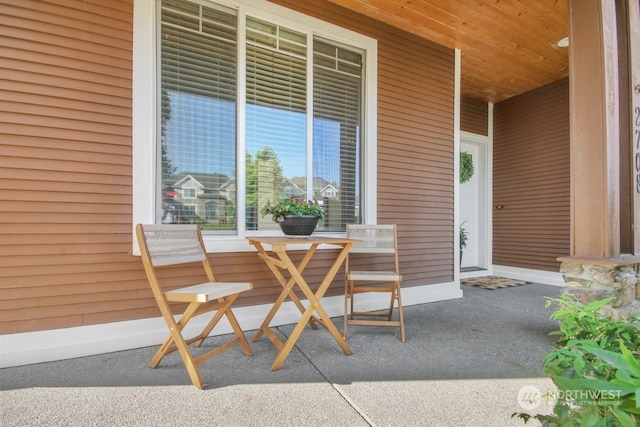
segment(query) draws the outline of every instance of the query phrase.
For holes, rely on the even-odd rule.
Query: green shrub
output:
[[[512,414],[526,421],[533,417],[546,426],[612,426],[637,427],[640,423],[640,324],[635,317],[625,321],[614,320],[601,314],[600,309],[614,298],[584,304],[575,296],[564,294],[558,298],[550,300],[549,304],[554,303],[560,307],[550,316],[559,321],[560,330],[552,333],[559,336],[558,347],[547,356],[543,364],[544,371],[549,374],[558,389],[555,393],[557,400],[551,415]]]

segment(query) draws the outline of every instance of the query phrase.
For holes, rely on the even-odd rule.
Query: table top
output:
[[[290,237],[284,236],[260,236],[246,237],[251,242],[256,242],[264,244],[277,245],[300,244],[318,244],[341,245],[349,243],[356,243],[362,241],[358,239],[352,239],[344,237],[337,237],[315,236],[314,235],[297,238]]]

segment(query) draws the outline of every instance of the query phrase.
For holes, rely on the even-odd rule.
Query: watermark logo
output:
[[[541,402],[543,397],[541,391],[537,387],[530,385],[526,385],[519,390],[517,397],[517,401],[520,407],[526,410],[532,410],[538,407]]]
[[[563,401],[572,407],[597,405],[601,406],[618,405],[622,394],[622,390],[550,390],[543,393],[536,387],[531,385],[526,385],[519,390],[517,397],[517,401],[520,407],[526,410],[532,410],[538,408],[542,403],[554,405],[558,401]]]

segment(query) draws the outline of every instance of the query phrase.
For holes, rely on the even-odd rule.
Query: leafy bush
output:
[[[324,218],[324,214],[317,201],[305,200],[304,197],[297,200],[293,195],[289,199],[285,199],[280,201],[273,206],[271,206],[270,201],[261,209],[262,216],[271,215],[274,222],[282,222],[286,216],[305,216],[303,215],[315,216],[321,219]]]
[[[560,330],[553,333],[560,336],[558,347],[547,356],[543,364],[544,371],[550,375],[559,390],[554,394],[557,398],[552,415],[513,414],[526,422],[531,418],[537,419],[545,426],[612,426],[637,427],[640,423],[640,324],[635,317],[623,322],[601,315],[599,310],[614,298],[584,304],[575,296],[564,294],[558,298],[550,300],[549,304],[555,303],[560,307],[550,317],[559,321]]]
[[[459,228],[459,245],[461,250],[466,248],[469,236],[469,234],[467,230],[461,226]]]

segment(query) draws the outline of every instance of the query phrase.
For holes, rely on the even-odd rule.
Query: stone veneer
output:
[[[640,275],[638,270],[640,263],[619,263],[573,260],[564,260],[561,265],[560,270],[567,286],[566,293],[582,296],[585,302],[599,300],[614,296],[614,301],[602,308],[602,313],[615,319],[626,319],[633,313],[640,315],[640,287],[638,283]]]

